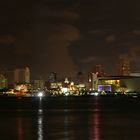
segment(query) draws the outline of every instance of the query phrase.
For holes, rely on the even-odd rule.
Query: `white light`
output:
[[[67,93],[68,92],[68,88],[64,88],[64,86],[61,90],[63,93]]]
[[[69,95],[68,91],[66,94],[65,92],[65,96],[68,96]]]
[[[45,95],[41,92],[39,92],[37,96],[39,97],[43,97]]]
[[[100,94],[97,92],[95,92],[94,95],[97,96]]]
[[[90,95],[98,96],[100,94],[97,92],[94,92],[90,93]]]

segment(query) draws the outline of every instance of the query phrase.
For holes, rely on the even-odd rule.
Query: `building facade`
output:
[[[120,92],[123,93],[128,92],[132,92],[137,91],[135,92],[140,92],[140,76],[111,76],[109,77],[100,77],[98,80],[98,91],[116,92]]]
[[[126,56],[121,56],[119,57],[118,70],[118,75],[123,76],[129,76],[130,74],[130,62],[128,57]]]
[[[20,69],[15,69],[14,72],[14,82],[19,84],[20,83],[25,84],[26,83],[30,83],[30,70],[27,66],[26,68]]]
[[[7,80],[4,75],[0,74],[0,89],[7,88],[8,84],[7,86]]]

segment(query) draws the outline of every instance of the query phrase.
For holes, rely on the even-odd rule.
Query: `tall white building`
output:
[[[30,70],[27,66],[26,68],[20,69],[15,69],[14,72],[14,82],[17,83],[30,83]]]
[[[92,85],[92,90],[98,90],[98,73],[92,73],[92,78],[91,76],[92,81],[91,79]]]

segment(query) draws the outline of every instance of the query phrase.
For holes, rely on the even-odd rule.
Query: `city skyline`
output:
[[[1,12],[0,16],[1,20],[0,29],[1,29],[0,38],[0,66],[9,69],[13,69],[17,67],[22,67],[29,66],[35,78],[41,76],[47,78],[47,74],[54,72],[64,76],[68,75],[71,76],[75,75],[75,72],[81,71],[86,73],[91,70],[95,65],[100,64],[104,67],[106,72],[113,74],[116,73],[118,59],[120,55],[125,55],[129,56],[133,71],[140,71],[140,61],[139,57],[140,47],[140,11],[139,6],[140,2],[137,0],[132,1],[128,0],[123,2],[120,0],[106,1],[78,0],[40,0],[30,1],[24,0],[19,2],[7,0],[1,2]]]

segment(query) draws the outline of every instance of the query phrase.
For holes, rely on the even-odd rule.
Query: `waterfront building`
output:
[[[123,93],[128,92],[140,92],[140,76],[108,76],[106,77],[98,77],[98,91],[101,92],[103,91],[108,92],[119,92]]]
[[[57,73],[53,72],[51,72],[48,77],[48,82],[56,82],[57,80]]]
[[[14,72],[14,82],[17,83],[30,83],[30,70],[27,66],[26,68],[20,69],[15,69]]]
[[[34,80],[33,83],[33,89],[44,89],[44,80]]]
[[[97,90],[98,88],[98,73],[93,73],[89,74],[91,75],[89,79],[90,87],[91,90]]]

